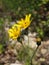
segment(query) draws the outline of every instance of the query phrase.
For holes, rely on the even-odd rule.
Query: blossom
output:
[[[30,19],[31,15],[31,14],[27,15],[26,15],[24,23],[24,29],[25,29],[30,25],[31,21]]]
[[[16,39],[20,36],[21,30],[25,29],[30,25],[31,21],[30,19],[31,15],[32,14],[26,15],[24,20],[22,17],[22,19],[12,26],[13,27],[8,30],[9,38]]]
[[[21,19],[20,22],[16,23],[19,25],[21,25],[21,28],[24,29],[25,29],[30,25],[31,21],[30,19],[31,15],[31,14],[28,15],[27,16],[26,14],[25,19]]]
[[[19,37],[20,33],[20,29],[18,28],[12,28],[8,30],[9,38],[16,39]]]

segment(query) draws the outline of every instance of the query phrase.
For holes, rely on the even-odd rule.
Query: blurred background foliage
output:
[[[5,13],[8,12],[15,12],[17,16],[18,15],[20,18],[23,14],[23,16],[28,13],[32,13],[32,15],[35,16],[33,13],[35,12],[33,11],[37,11],[41,8],[39,7],[42,6],[43,4],[43,7],[45,3],[46,5],[49,0],[37,0],[39,1],[35,0],[30,0],[32,1],[28,0],[5,0],[7,1],[3,0],[0,0],[0,8],[2,8],[2,9]]]

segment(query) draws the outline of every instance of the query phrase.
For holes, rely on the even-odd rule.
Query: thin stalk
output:
[[[29,27],[28,29],[28,46],[29,44]]]
[[[38,46],[34,52],[31,58],[31,65],[32,65],[32,60],[35,55],[37,50],[38,50],[39,46]]]

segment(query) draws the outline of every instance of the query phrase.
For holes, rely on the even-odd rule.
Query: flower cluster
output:
[[[26,15],[24,20],[22,17],[22,19],[12,26],[13,27],[8,30],[9,38],[16,39],[18,38],[21,32],[21,30],[25,29],[30,25],[31,21],[30,19],[31,15],[32,14]]]

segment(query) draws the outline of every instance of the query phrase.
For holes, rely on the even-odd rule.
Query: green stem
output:
[[[32,60],[35,55],[37,50],[38,50],[39,46],[38,46],[34,52],[31,58],[31,65],[32,65]]]
[[[29,44],[29,33],[28,35],[28,46]],[[29,27],[28,29],[28,34],[29,32]]]

